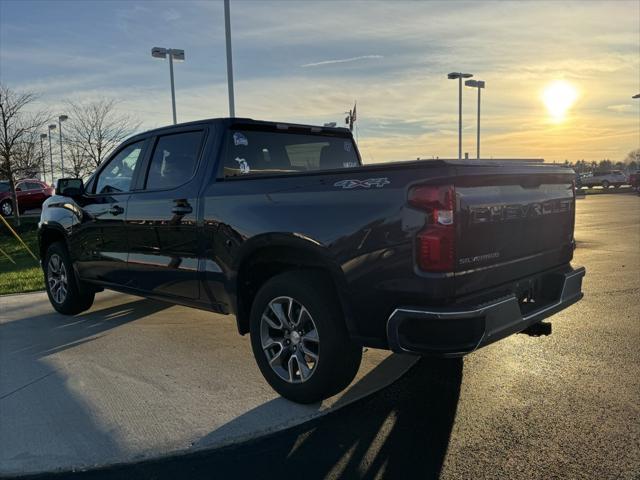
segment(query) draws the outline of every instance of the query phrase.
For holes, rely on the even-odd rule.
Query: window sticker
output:
[[[240,145],[244,146],[248,146],[248,140],[245,135],[240,132],[235,132],[233,136],[234,144],[236,146],[240,146]]]
[[[243,158],[236,157],[234,161],[238,162],[240,171],[242,174],[246,174],[250,173],[250,167],[246,160]]]
[[[352,146],[350,141],[344,141],[344,150],[348,152],[350,152]]]

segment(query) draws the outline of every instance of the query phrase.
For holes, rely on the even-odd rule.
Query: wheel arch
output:
[[[52,243],[59,242],[63,243],[70,256],[74,273],[75,284],[80,291],[85,291],[86,289],[85,285],[81,282],[79,274],[69,247],[68,238],[64,228],[60,225],[56,223],[46,223],[41,225],[38,231],[38,244],[41,263],[44,269],[44,263],[47,250]]]
[[[271,278],[286,271],[306,269],[312,269],[322,271],[333,287],[343,312],[346,326],[350,334],[355,334],[355,324],[350,303],[346,294],[347,286],[345,276],[337,262],[328,253],[327,248],[320,243],[306,237],[286,234],[267,234],[257,238],[253,239],[244,245],[235,267],[236,277],[231,283],[234,289],[232,293],[237,325],[239,333],[244,335],[249,332],[249,321],[251,306],[256,294],[262,285]]]
[[[67,239],[63,228],[59,226],[48,224],[46,224],[41,226],[38,233],[39,249],[40,257],[41,261],[44,261],[47,249],[54,242],[60,241],[67,245]]]

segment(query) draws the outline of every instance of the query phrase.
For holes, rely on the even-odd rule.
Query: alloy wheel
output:
[[[50,294],[56,303],[61,304],[65,301],[68,290],[68,279],[66,269],[61,257],[57,253],[50,256],[47,268],[47,282]]]
[[[2,213],[4,216],[8,216],[12,215],[13,211],[13,210],[12,206],[10,202],[3,202],[1,206]]]
[[[319,338],[316,326],[310,313],[301,303],[291,297],[284,296],[271,299],[262,315],[260,325],[260,334],[262,348],[270,366],[279,377],[290,383],[301,383],[307,381],[313,374],[317,368],[319,357]]]

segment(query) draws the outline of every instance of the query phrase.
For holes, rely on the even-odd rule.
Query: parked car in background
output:
[[[635,191],[639,192],[640,194],[640,170],[637,171],[629,175],[629,183]]]
[[[581,179],[581,186],[590,188],[597,186],[601,186],[604,188],[608,188],[612,186],[618,188],[622,185],[628,184],[628,180],[625,174],[619,170],[600,170],[587,174],[583,175]]]
[[[16,182],[16,190],[19,212],[22,213],[27,210],[40,208],[45,200],[53,195],[55,189],[44,182],[37,179],[24,179]],[[5,217],[14,215],[15,207],[10,190],[9,182],[5,181],[0,182],[0,213]]]

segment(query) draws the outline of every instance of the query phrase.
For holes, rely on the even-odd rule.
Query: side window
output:
[[[172,134],[159,137],[156,144],[149,166],[145,189],[164,189],[176,187],[188,181],[194,175],[204,131],[189,132]]]
[[[26,189],[29,190],[41,190],[42,188],[42,187],[39,183],[33,182],[26,182]]]
[[[141,159],[141,154],[144,144],[144,140],[130,145],[121,150],[98,175],[96,183],[95,193],[104,193],[125,192],[129,192],[136,167]]]

